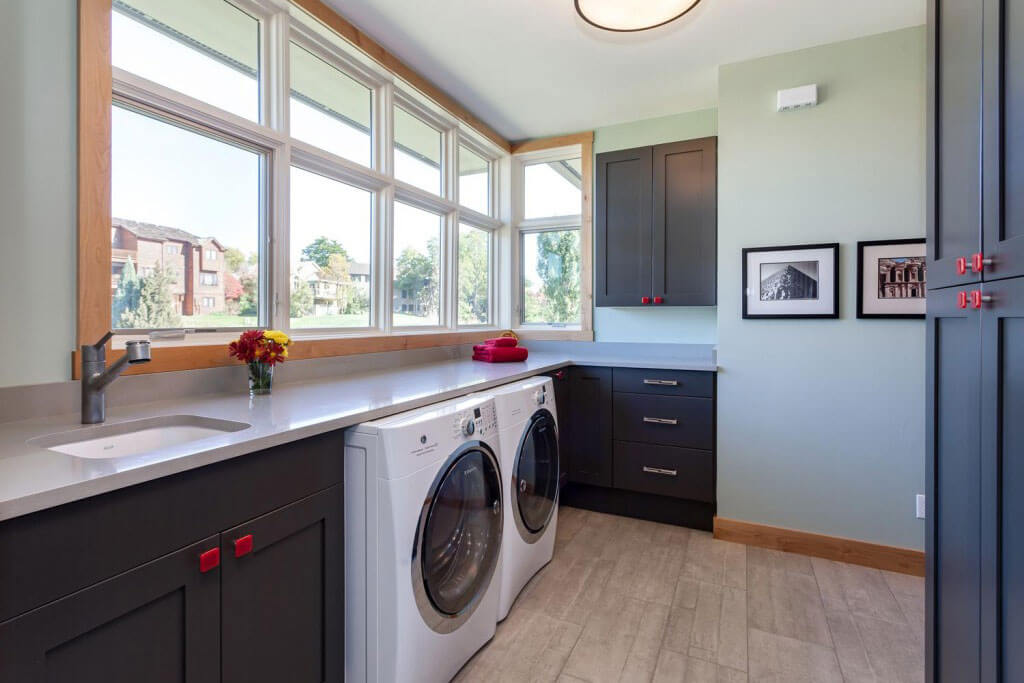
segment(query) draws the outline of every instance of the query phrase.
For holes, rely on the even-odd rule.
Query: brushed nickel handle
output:
[[[643,379],[643,384],[647,385],[664,386],[678,386],[678,381],[674,380],[650,379]]]
[[[670,425],[675,425],[679,424],[677,419],[649,417],[643,417],[643,422],[648,423]]]
[[[677,470],[673,469],[668,469],[655,467],[643,466],[643,472],[668,476],[677,476]]]

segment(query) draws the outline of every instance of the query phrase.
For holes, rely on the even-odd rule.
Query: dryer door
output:
[[[493,452],[482,442],[470,442],[451,456],[436,478],[422,507],[413,553],[412,576],[417,605],[427,624],[438,633],[450,633],[467,620],[488,588],[500,553],[502,525],[501,487],[498,462]]]
[[[541,536],[551,518],[557,504],[559,473],[559,455],[555,419],[547,409],[540,409],[532,416],[520,442],[513,468],[511,483],[512,507],[516,525],[524,542],[533,543]]]

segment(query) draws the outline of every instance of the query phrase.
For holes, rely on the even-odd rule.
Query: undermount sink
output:
[[[191,415],[169,415],[124,422],[94,426],[38,437],[29,441],[30,444],[84,459],[113,459],[148,453],[159,449],[201,440],[207,438],[246,429],[252,425],[246,423]]]

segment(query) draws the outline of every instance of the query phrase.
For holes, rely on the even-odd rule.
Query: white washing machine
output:
[[[498,599],[497,568],[501,550],[503,523],[502,484],[495,403],[484,397],[467,397],[354,427],[346,432],[345,465],[345,638],[346,682],[447,682],[495,634]]]
[[[505,492],[503,547],[499,570],[500,582],[498,621],[503,620],[522,589],[536,573],[552,559],[557,521],[559,470],[559,459],[555,399],[552,381],[547,377],[535,377],[492,389],[477,395],[492,397],[497,410],[500,433],[501,467]]]

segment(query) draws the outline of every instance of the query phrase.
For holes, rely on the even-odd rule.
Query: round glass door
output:
[[[439,475],[421,513],[418,543],[420,554],[419,562],[414,562],[414,586],[422,614],[426,607],[419,598],[426,597],[432,609],[447,619],[437,619],[425,613],[428,623],[436,630],[447,632],[454,629],[471,614],[477,599],[487,589],[500,552],[502,525],[500,477],[496,458],[484,445],[477,443],[453,455],[448,465]]]
[[[520,444],[515,463],[512,483],[514,508],[516,512],[516,523],[525,541],[532,542],[544,530],[551,518],[557,501],[559,473],[559,457],[555,419],[548,410],[540,410],[534,414]]]

